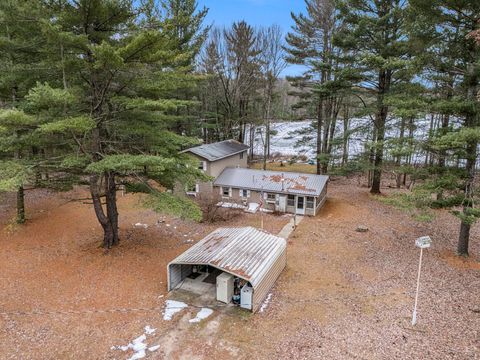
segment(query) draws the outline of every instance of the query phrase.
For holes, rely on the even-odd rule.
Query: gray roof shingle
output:
[[[222,172],[214,182],[214,186],[223,186],[269,192],[317,196],[321,194],[329,178],[328,176],[303,173],[287,172],[269,171],[241,168],[234,168],[228,167]]]
[[[189,152],[206,159],[210,161],[216,161],[248,150],[249,146],[245,144],[239,142],[235,140],[227,140],[225,141],[203,145],[191,148],[182,152]]]

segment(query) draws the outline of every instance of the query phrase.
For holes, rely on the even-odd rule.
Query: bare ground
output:
[[[111,345],[123,345],[141,334],[145,325],[158,329],[149,339],[149,345],[162,345],[157,352],[147,354],[149,359],[225,359],[229,358],[294,359],[480,359],[480,230],[477,224],[472,231],[471,259],[464,260],[454,255],[459,223],[452,215],[439,210],[433,223],[419,223],[402,213],[371,198],[366,190],[344,180],[331,182],[328,202],[318,217],[305,219],[289,240],[287,267],[272,292],[272,300],[265,311],[254,315],[232,308],[217,308],[212,316],[197,325],[188,322],[198,309],[190,307],[178,314],[169,322],[163,320],[161,311],[166,295],[166,264],[191,245],[189,239],[198,240],[213,229],[214,225],[196,224],[165,217],[165,223],[156,223],[163,217],[141,207],[138,197],[130,195],[120,199],[122,244],[108,253],[98,247],[101,232],[89,205],[68,200],[85,196],[83,189],[60,196],[44,192],[28,193],[30,221],[23,227],[8,225],[10,198],[0,210],[0,218],[5,228],[0,237],[0,359],[126,359],[132,354],[110,349]],[[420,235],[431,235],[435,244],[425,252],[417,327],[410,326],[419,253],[412,243]],[[223,225],[260,225],[259,218],[253,215],[243,215]],[[288,219],[269,215],[265,223],[268,230],[277,233]],[[354,230],[360,224],[369,226],[370,232],[360,234]],[[133,228],[136,222],[149,224],[148,229]]]

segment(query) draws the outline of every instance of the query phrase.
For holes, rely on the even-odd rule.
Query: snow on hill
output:
[[[315,158],[315,134],[314,130],[308,129],[311,123],[310,119],[305,121],[285,122],[272,122],[271,129],[276,134],[271,136],[271,155],[278,153],[285,156],[304,155],[311,159]],[[349,157],[357,155],[365,151],[365,145],[370,140],[366,134],[361,131],[352,132],[348,144]],[[416,121],[415,135],[417,139],[424,138],[429,135],[427,129],[430,121],[426,118],[421,120]],[[264,126],[256,128],[256,133],[254,147],[254,154],[259,155],[263,155],[263,140]],[[360,129],[369,125],[370,118],[355,118],[351,120],[350,129]],[[398,137],[398,128],[388,127],[386,137],[391,139]],[[299,141],[303,139],[302,131],[306,132],[313,140],[308,144],[297,145]],[[342,120],[337,123],[336,136],[342,136],[343,130]],[[413,162],[424,162],[424,156],[420,153],[416,153]],[[341,156],[341,146],[333,149],[335,155]],[[248,128],[246,139],[248,144]],[[408,130],[406,130],[406,136],[408,136]]]

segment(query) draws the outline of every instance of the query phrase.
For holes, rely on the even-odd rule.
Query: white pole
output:
[[[419,291],[420,283],[420,278],[422,262],[423,248],[421,248],[420,255],[418,271],[417,280],[416,294],[415,299],[415,303],[412,318],[412,326],[416,324],[417,307]]]

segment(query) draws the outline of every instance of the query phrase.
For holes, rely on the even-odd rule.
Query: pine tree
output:
[[[45,14],[39,2],[5,0],[0,3],[0,64],[2,75],[0,79],[0,161],[3,168],[0,175],[0,191],[17,191],[17,223],[25,223],[25,186],[34,185],[41,171],[41,161],[40,151],[41,139],[34,137],[32,132],[35,128],[36,120],[22,111],[25,105],[24,98],[28,91],[36,82],[48,77],[50,70],[43,60],[48,54],[44,46],[45,42],[41,32],[41,22],[45,20]]]
[[[478,96],[480,87],[480,47],[476,40],[480,17],[480,2],[473,0],[467,0],[459,2],[450,0],[436,0],[429,2],[411,0],[414,12],[425,14],[421,21],[415,22],[416,36],[431,56],[427,68],[443,75],[443,79],[448,93],[433,103],[433,108],[446,119],[453,115],[461,119],[461,126],[458,130],[449,126],[448,119],[442,126],[442,130],[433,141],[441,156],[440,166],[444,166],[446,158],[451,157],[463,160],[463,198],[461,202],[463,210],[456,213],[461,220],[459,239],[457,251],[459,255],[468,256],[470,232],[471,225],[480,217],[480,211],[474,207],[475,201],[475,167],[478,157],[478,145],[480,141],[480,105]],[[444,181],[436,185],[451,191],[451,181]]]
[[[177,153],[180,149],[193,143],[193,139],[176,134],[180,117],[195,111],[198,104],[187,89],[194,88],[196,81],[192,75],[194,58],[198,51],[204,35],[201,26],[205,11],[193,14],[196,4],[193,0],[164,0],[159,8],[154,1],[139,5],[133,1],[113,0],[108,2],[88,0],[80,2],[55,2],[48,5],[49,21],[43,24],[50,48],[59,50],[57,60],[52,60],[60,71],[50,78],[49,84],[39,84],[30,91],[27,97],[29,109],[41,122],[36,132],[45,136],[59,138],[73,150],[68,154],[62,154],[63,160],[60,165],[64,171],[88,175],[94,210],[104,232],[103,245],[108,248],[119,243],[116,192],[119,177],[130,176],[144,182],[151,178],[171,188],[175,179],[187,182],[201,175],[188,157]],[[49,95],[55,99],[62,97],[69,100],[62,103],[48,100]]]
[[[374,111],[374,146],[372,150],[372,156],[374,168],[371,193],[380,193],[380,188],[384,153],[387,119],[389,115],[389,107],[385,100],[395,85],[409,75],[405,70],[409,65],[409,56],[410,52],[405,22],[406,10],[405,2],[398,0],[346,0],[339,2],[340,14],[343,25],[336,38],[339,46],[348,52],[355,56],[358,71],[362,79],[356,84],[361,88],[365,89],[374,102],[369,104]]]
[[[335,125],[333,120],[335,112],[338,114],[339,107],[336,101],[336,97],[329,97],[323,86],[328,82],[332,81],[334,68],[333,59],[333,35],[337,28],[337,11],[335,2],[331,0],[305,0],[307,10],[306,14],[291,14],[295,24],[287,35],[286,40],[287,45],[285,49],[287,53],[286,61],[292,64],[303,65],[308,69],[300,76],[288,78],[292,85],[299,90],[294,93],[299,99],[296,108],[307,108],[307,114],[313,114],[316,120],[313,125],[316,131],[315,139],[316,143],[317,169],[318,174],[324,173],[329,162],[328,143],[331,131],[334,131]]]

